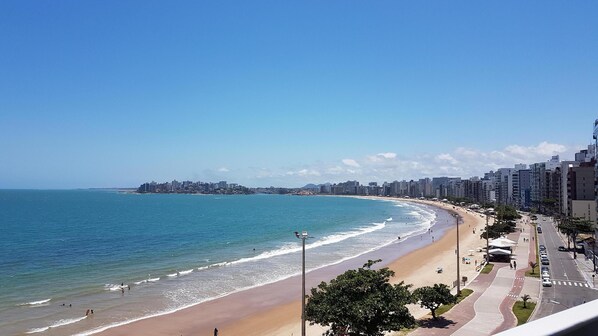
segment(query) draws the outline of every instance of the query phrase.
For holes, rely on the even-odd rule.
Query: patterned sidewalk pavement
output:
[[[517,321],[512,312],[512,306],[520,297],[524,289],[529,290],[533,293],[524,293],[536,298],[539,293],[535,293],[534,289],[539,292],[538,280],[533,278],[525,278],[525,273],[529,268],[529,260],[535,260],[535,246],[530,237],[532,229],[529,225],[519,222],[517,228],[524,228],[523,232],[520,231],[510,234],[508,238],[518,242],[514,255],[519,257],[518,269],[514,270],[509,267],[507,263],[494,263],[494,269],[488,274],[479,274],[467,287],[475,292],[436,321],[431,320],[425,321],[421,327],[409,334],[411,336],[423,336],[430,335],[439,336],[452,335],[467,336],[490,335],[516,326]]]

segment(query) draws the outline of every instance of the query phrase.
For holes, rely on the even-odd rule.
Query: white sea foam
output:
[[[302,248],[298,243],[289,243],[273,250],[264,252],[256,256],[243,258],[237,260],[221,262],[196,268],[200,271],[217,267],[221,267],[238,264],[267,259],[274,257],[300,252]],[[383,229],[386,225],[384,221],[383,223],[374,223],[368,226],[362,227],[358,229],[340,234],[328,235],[317,241],[306,245],[306,249],[311,249],[341,242],[347,239],[352,238],[379,230]],[[189,270],[168,274],[167,277],[173,278],[182,275],[186,275],[193,272],[194,268]],[[134,282],[137,285],[149,282],[154,282],[160,280],[160,278],[148,278],[150,279]],[[119,287],[113,290],[120,290],[120,287]]]
[[[373,225],[361,228],[341,234],[337,234],[326,236],[310,244],[306,244],[306,249],[311,249],[315,248],[340,242],[350,238],[356,237],[361,235],[379,230],[385,227],[386,223],[374,223]],[[265,252],[253,257],[243,258],[231,262],[219,263],[222,265],[229,265],[243,263],[275,257],[301,251],[302,247],[297,244],[287,244],[277,249]]]
[[[44,327],[40,328],[36,328],[28,330],[26,333],[29,334],[37,333],[46,331],[47,330],[51,328],[49,327]]]
[[[200,300],[174,308],[163,310],[152,314],[110,324],[98,327],[92,330],[86,331],[76,334],[81,336],[94,334],[112,328],[128,324],[137,321],[158,316],[169,314],[204,302],[213,300],[246,290],[286,279],[297,275],[299,273],[293,273],[274,277],[264,282],[257,283],[253,285],[236,288],[232,291]],[[416,217],[417,221],[415,227],[411,230],[400,233],[404,237],[402,241],[412,238],[414,234],[425,232],[428,227],[432,225],[436,217],[436,213],[428,208],[420,205],[413,205],[404,203],[399,206],[413,209],[412,217]],[[375,223],[375,224],[350,231],[344,233],[329,235],[306,245],[307,249],[323,246],[340,242],[350,238],[355,237],[385,228],[386,223]],[[290,243],[280,247],[277,249],[265,252],[253,257],[240,259],[235,261],[214,263],[206,266],[198,267],[197,270],[204,270],[212,268],[253,261],[302,251],[301,246],[296,243]],[[345,257],[313,268],[308,271],[311,271],[331,266],[360,256],[396,242],[396,240],[394,240],[367,249],[351,253]],[[160,280],[155,278],[141,281],[143,282]]]
[[[42,300],[28,302],[26,303],[22,303],[18,305],[22,306],[36,306],[45,304],[50,302],[51,300],[51,298],[46,299]]]
[[[47,329],[55,328],[71,324],[76,323],[85,319],[88,316],[84,316],[80,317],[71,319],[62,319],[58,321],[57,321],[51,325],[46,327],[30,329],[27,333],[28,334],[38,333],[43,332],[49,330]]]
[[[264,252],[256,256],[249,257],[231,261],[226,261],[203,266],[197,268],[198,271],[203,271],[208,269],[252,262],[271,258],[299,252],[301,251],[301,245],[297,243],[288,243],[276,249]],[[386,227],[387,221],[381,223],[374,223],[368,226],[364,226],[351,231],[326,236],[306,245],[306,249],[312,249],[341,242],[347,239],[353,238],[380,230]],[[410,235],[423,232],[432,225],[436,217],[436,213],[420,205],[400,203],[396,203],[414,210],[406,213],[418,220],[417,226],[419,229],[401,233],[402,236],[406,238]],[[192,273],[194,269],[168,274],[165,276],[171,278]],[[389,240],[363,252],[366,253],[387,245],[395,241],[393,238]],[[149,278],[145,280],[134,282],[137,285],[150,282],[160,281],[160,277],[155,278]],[[363,253],[358,254],[338,261],[339,262],[361,255]],[[114,290],[118,290],[121,288],[116,286]],[[393,219],[388,218],[387,222]],[[329,265],[338,263],[335,262]]]
[[[105,290],[114,291],[121,291],[129,286],[127,285],[121,285],[109,284],[105,284],[104,287]]]

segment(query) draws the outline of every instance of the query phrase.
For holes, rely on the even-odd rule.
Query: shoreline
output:
[[[94,334],[111,336],[136,334],[153,335],[212,335],[214,326],[218,328],[222,334],[234,335],[238,334],[251,335],[274,335],[300,333],[300,276],[294,276],[280,281],[237,292],[206,302],[198,304],[167,314],[151,317],[110,328]],[[433,262],[447,265],[443,266],[444,272],[434,276],[436,282],[446,283],[452,287],[449,277],[450,267],[446,261],[437,258],[447,258],[440,251],[451,250],[451,238],[457,228],[451,228],[449,217],[438,216],[432,227],[434,235],[442,234],[442,238],[424,242],[425,233],[411,236],[405,240],[339,263],[309,272],[306,287],[315,287],[320,281],[328,281],[347,270],[361,267],[367,260],[386,253],[387,255],[398,254],[393,249],[400,245],[406,249],[390,260],[385,260],[381,266],[390,268],[396,273],[391,282],[417,283],[423,285],[420,273],[429,273],[419,269],[424,259],[429,270],[435,272],[437,266],[429,266]],[[412,202],[434,207],[435,211],[442,210],[448,213],[460,210],[436,202],[379,197],[357,197],[361,198],[399,202]],[[460,227],[480,224],[472,222],[474,215],[461,209],[464,220]],[[325,330],[318,326],[308,326],[308,335],[319,335]],[[415,318],[423,316],[420,308],[411,306]],[[468,275],[471,279],[475,273],[469,270]],[[450,258],[455,258],[451,264],[455,264],[456,258],[452,252]],[[460,241],[469,236],[464,234]],[[474,269],[473,263],[470,268]]]

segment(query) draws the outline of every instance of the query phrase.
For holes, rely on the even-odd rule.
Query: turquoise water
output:
[[[310,257],[307,262],[307,270],[323,267],[367,252],[395,241],[397,237],[423,232],[432,224],[436,215],[431,208],[395,202],[335,197],[314,197],[263,195],[218,196],[214,195],[142,195],[103,191],[56,191],[0,190],[0,220],[3,238],[0,244],[0,335],[89,333],[113,325],[151,315],[172,311],[236,291],[287,278],[300,271],[300,242],[292,232],[307,230],[312,237],[307,244]],[[84,319],[85,311],[92,307],[96,313],[94,320]]]

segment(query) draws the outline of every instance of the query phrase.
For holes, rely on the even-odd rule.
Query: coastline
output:
[[[228,295],[165,315],[148,318],[105,330],[95,334],[112,336],[137,334],[152,335],[212,335],[216,326],[223,335],[281,335],[300,334],[300,276],[295,276],[284,280]],[[320,269],[308,273],[306,287],[312,288],[322,281],[328,281],[344,271],[362,266],[369,259],[392,255],[396,255],[389,260],[384,260],[384,266],[395,271],[394,283],[402,281],[420,286],[442,282],[452,287],[452,283],[456,278],[456,258],[455,253],[456,228],[450,217],[437,217],[431,232],[413,236],[409,238],[373,252],[369,252],[359,257]],[[357,197],[369,199],[419,203],[449,212],[458,212],[464,220],[460,227],[462,231],[460,239],[462,245],[461,256],[469,255],[468,251],[480,247],[479,230],[483,225],[483,218],[462,209],[436,202],[378,197]],[[481,260],[481,256],[470,256],[472,264],[462,264],[461,275],[473,279],[476,274],[473,259]],[[308,335],[321,335],[324,329],[316,325],[307,327]],[[411,313],[418,319],[428,312],[414,305]],[[444,271],[436,274],[436,267],[442,267]],[[431,242],[433,235],[443,236]],[[397,247],[403,247],[402,254]],[[474,227],[477,233],[472,234]]]

